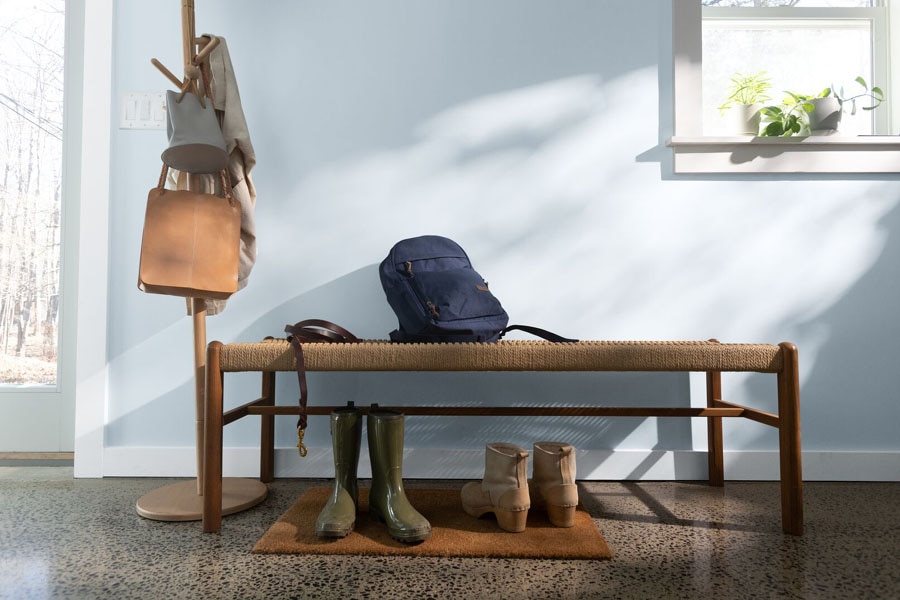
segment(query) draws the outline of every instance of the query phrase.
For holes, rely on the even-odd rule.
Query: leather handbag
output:
[[[241,213],[239,204],[233,197],[225,170],[220,172],[223,197],[184,190],[169,190],[164,188],[169,166],[164,164],[158,186],[151,189],[148,195],[141,247],[138,288],[147,293],[206,299],[226,299],[238,289]]]

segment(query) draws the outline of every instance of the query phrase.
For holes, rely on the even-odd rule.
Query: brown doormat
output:
[[[543,511],[530,510],[525,532],[509,533],[500,529],[492,514],[479,519],[471,517],[462,510],[459,489],[405,489],[411,504],[432,524],[432,537],[419,544],[405,544],[389,538],[386,525],[371,519],[368,513],[368,488],[360,489],[359,511],[354,532],[342,539],[317,538],[314,530],[316,518],[330,496],[331,488],[317,487],[305,492],[266,533],[253,548],[253,553],[439,556],[539,558],[554,559],[609,559],[612,553],[589,515],[580,506],[576,512],[574,528],[559,528],[552,525]]]

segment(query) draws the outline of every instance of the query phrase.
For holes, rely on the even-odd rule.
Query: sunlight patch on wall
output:
[[[259,211],[260,254],[251,285],[232,301],[228,323],[211,322],[230,334],[269,315],[279,327],[266,335],[280,335],[281,324],[314,316],[342,323],[361,337],[384,338],[397,324],[388,310],[377,312],[384,320],[368,318],[367,306],[387,306],[374,270],[397,240],[430,232],[459,240],[515,322],[536,325],[582,339],[709,339],[745,342],[795,341],[803,350],[803,375],[812,370],[816,353],[828,340],[828,328],[813,321],[840,300],[874,264],[884,247],[885,234],[878,221],[897,205],[881,181],[662,181],[657,164],[636,161],[636,157],[658,143],[658,78],[656,68],[645,68],[606,82],[593,75],[571,77],[474,99],[436,115],[419,126],[415,144],[342,159],[301,177],[292,193]],[[344,314],[285,314],[286,305],[311,294],[330,290],[353,298],[360,308]],[[355,291],[334,282],[370,268],[371,278],[354,277]],[[148,381],[140,402],[165,394]],[[736,400],[744,391],[731,389]]]
[[[266,224],[278,239],[290,235],[290,222],[350,224],[350,235],[337,235],[341,228],[305,226],[297,242],[316,258],[297,262],[292,254],[263,256],[259,266],[269,265],[268,273],[295,271],[281,297],[267,296],[272,306],[366,265],[376,265],[398,239],[433,232],[458,239],[494,288],[515,321],[531,322],[584,338],[631,339],[715,338],[768,341],[790,339],[798,322],[825,311],[876,261],[885,241],[877,221],[896,205],[880,182],[836,181],[667,182],[660,179],[657,165],[636,162],[635,157],[658,142],[657,69],[648,67],[604,83],[592,75],[562,79],[476,99],[436,115],[420,126],[418,143],[336,163],[303,177],[288,201],[294,216]],[[359,291],[381,299],[381,289]],[[387,334],[389,323],[374,332]]]

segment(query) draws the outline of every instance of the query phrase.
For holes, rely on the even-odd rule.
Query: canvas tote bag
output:
[[[225,140],[214,109],[212,99],[208,98],[204,100],[193,93],[176,92],[169,90],[166,95],[167,105],[166,115],[169,145],[160,157],[170,167],[187,173],[215,173],[227,167],[228,157]]]

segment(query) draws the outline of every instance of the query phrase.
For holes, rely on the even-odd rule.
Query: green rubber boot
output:
[[[316,523],[316,534],[320,537],[342,538],[353,531],[356,519],[358,495],[357,472],[361,443],[362,423],[361,412],[349,402],[347,407],[338,409],[331,413],[330,419],[335,470],[335,478],[333,492],[327,503],[318,516]]]
[[[369,451],[372,469],[372,483],[369,499],[370,514],[376,519],[386,523],[391,537],[404,543],[417,543],[429,538],[431,534],[431,525],[410,503],[403,488],[402,479],[402,464],[404,433],[404,415],[398,412],[380,409],[374,404],[368,413],[367,424]]]

